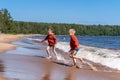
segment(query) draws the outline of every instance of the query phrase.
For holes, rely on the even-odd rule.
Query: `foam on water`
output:
[[[120,50],[113,50],[100,48],[94,47],[89,46],[81,45],[81,48],[77,55],[77,56],[81,56],[86,59],[90,60],[96,63],[101,63],[103,65],[113,68],[120,70],[120,63],[119,65],[120,61]],[[70,50],[69,43],[67,42],[57,42],[59,43],[55,46],[58,48],[66,52],[68,52]]]

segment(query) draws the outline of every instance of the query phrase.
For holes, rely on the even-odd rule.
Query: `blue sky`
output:
[[[104,24],[119,25],[120,23],[120,0],[0,0],[0,9],[3,8],[7,8],[11,14],[14,20],[23,21],[41,22],[49,22],[55,23],[53,22],[60,23],[69,23],[86,24]]]

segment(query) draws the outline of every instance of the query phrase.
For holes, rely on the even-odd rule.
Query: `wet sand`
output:
[[[89,70],[77,69],[73,67],[66,66],[61,64],[57,64],[49,60],[44,59],[46,58],[38,57],[27,56],[17,55],[5,54],[1,54],[0,57],[0,74],[1,78],[0,80],[120,80],[120,73],[110,72],[96,72]]]
[[[36,54],[37,51],[31,50],[33,49],[28,46],[29,47],[21,46],[17,47],[16,50],[8,51],[3,54],[0,54],[0,80],[120,80],[120,73],[117,71],[106,67],[99,64],[96,64],[92,62],[91,63],[96,66],[99,71],[94,71],[90,70],[88,66],[83,64],[82,63],[83,67],[82,69],[77,69],[74,67],[70,67],[69,64],[64,63],[63,61],[49,60],[45,59],[46,55],[46,53],[44,49],[45,46],[42,43],[41,45],[41,49],[40,49],[38,54],[41,54],[38,56],[28,55],[31,54]],[[56,50],[67,58],[69,58],[67,54],[66,56],[65,53],[59,50]],[[27,55],[22,55],[24,54],[28,54]],[[23,54],[19,54],[20,53],[21,53]],[[109,72],[110,71],[112,72]]]

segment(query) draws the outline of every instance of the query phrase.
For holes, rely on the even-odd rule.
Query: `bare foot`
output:
[[[50,56],[45,59],[51,59],[51,56]]]
[[[71,67],[79,69],[82,68],[76,65],[71,65]]]
[[[71,64],[71,67],[75,67],[77,65]]]
[[[58,60],[58,59],[57,55],[55,59]]]
[[[92,67],[93,72],[94,71],[99,71],[94,67]]]
[[[75,67],[78,69],[82,68],[76,65]]]

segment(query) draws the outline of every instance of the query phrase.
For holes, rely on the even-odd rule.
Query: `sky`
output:
[[[107,25],[105,24],[114,25],[120,25],[120,0],[0,0],[0,9],[5,8],[7,8],[9,12],[10,12],[14,20],[21,21],[38,22],[58,23],[64,23],[87,24],[100,24]]]

